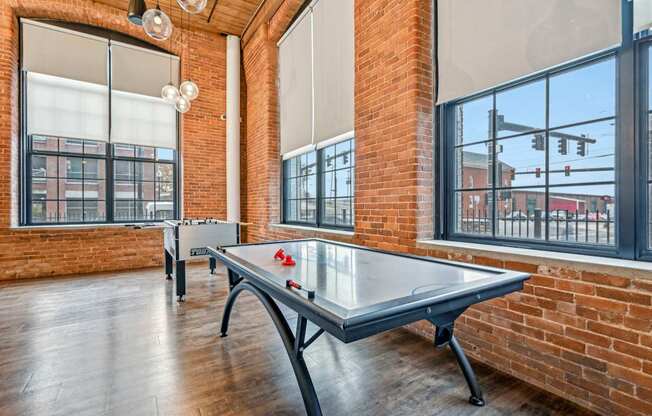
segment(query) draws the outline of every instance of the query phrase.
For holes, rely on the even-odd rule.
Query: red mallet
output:
[[[314,299],[315,297],[315,291],[304,288],[302,285],[295,281],[290,279],[286,280],[286,287],[289,288],[293,288],[299,290],[301,290],[306,292],[309,299]]]
[[[275,253],[274,258],[276,260],[284,260],[285,258],[285,254],[283,249],[280,249]]]
[[[293,260],[291,255],[285,255],[285,257],[281,264],[284,266],[292,266],[296,265],[296,262]]]

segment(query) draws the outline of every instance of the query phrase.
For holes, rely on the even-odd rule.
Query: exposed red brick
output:
[[[546,276],[540,275],[534,274],[536,275],[532,275],[528,281],[529,284],[536,286],[542,286],[552,288],[554,288],[556,280],[553,278]]]
[[[586,295],[595,295],[595,285],[569,280],[556,280],[556,285],[557,289],[568,292],[578,293]]]
[[[579,377],[571,374],[566,374],[566,381],[576,386],[595,394],[602,396],[608,396],[609,392],[609,388],[605,385],[596,383],[588,380],[589,379]]]
[[[534,292],[536,296],[547,298],[564,302],[569,302],[569,303],[574,301],[574,295],[571,293],[556,290],[542,287],[537,287]]]
[[[636,345],[625,342],[618,340],[614,340],[614,350],[635,357],[645,360],[652,361],[652,347],[648,347]]]
[[[652,414],[652,403],[648,401],[643,401],[620,392],[616,390],[611,390],[611,397],[614,401],[627,407],[634,411],[649,415]]]
[[[628,291],[604,287],[598,286],[596,289],[597,296],[605,298],[618,300],[629,303],[633,303],[647,306],[651,305],[652,296],[633,291]]]
[[[634,370],[617,365],[613,364],[608,364],[608,373],[613,376],[643,387],[648,388],[652,388],[652,376],[639,371]]]
[[[609,347],[611,344],[611,338],[597,334],[593,332],[578,329],[571,327],[567,327],[565,331],[566,335],[574,339],[588,343],[604,347]]]
[[[584,354],[579,354],[571,351],[564,350],[562,353],[562,358],[571,361],[580,365],[586,367],[599,371],[603,372],[607,370],[607,363],[602,360],[591,358]]]
[[[619,339],[633,343],[637,343],[639,336],[637,333],[610,325],[604,324],[599,322],[589,321],[587,325],[588,329],[595,332],[609,336],[614,338]]]
[[[580,353],[584,353],[586,349],[585,343],[578,341],[574,340],[566,337],[550,333],[546,333],[546,341],[550,342],[563,348],[569,349]]]
[[[631,284],[631,279],[624,277],[610,275],[585,271],[581,272],[581,279],[585,281],[596,283],[596,284],[612,286],[623,288],[629,287]]]
[[[602,348],[590,345],[586,347],[588,356],[603,360],[607,362],[617,364],[629,368],[636,370],[640,370],[642,365],[640,359],[632,357],[631,356]]]
[[[622,302],[614,301],[609,299],[603,298],[592,297],[583,295],[577,295],[576,298],[577,305],[598,310],[610,312],[627,312],[627,304]]]

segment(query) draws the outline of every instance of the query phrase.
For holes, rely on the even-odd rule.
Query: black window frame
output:
[[[113,163],[114,159],[114,145],[121,143],[106,142],[105,155],[98,157],[105,160],[105,207],[106,217],[104,221],[79,222],[34,222],[32,216],[32,173],[31,169],[32,145],[32,136],[27,134],[27,78],[24,70],[19,70],[18,79],[18,101],[20,134],[19,138],[18,177],[18,226],[46,227],[68,225],[86,225],[154,223],[166,221],[164,219],[142,220],[137,219],[120,221],[114,219],[115,196],[113,187],[114,181]],[[86,25],[45,19],[48,24],[121,42],[163,53],[169,52],[135,38],[113,31]],[[181,187],[180,172],[181,163],[180,152],[180,117],[177,112],[175,121],[176,149],[167,149],[173,152],[173,160],[162,160],[163,163],[173,164],[173,219],[178,219],[180,215],[180,191]],[[23,41],[22,24],[18,22],[19,31],[18,42],[18,60],[22,58]],[[107,67],[109,95],[109,123],[111,115],[111,92],[111,71]],[[78,157],[91,157],[91,155],[54,153],[50,155]],[[60,139],[67,139],[93,141],[85,138],[76,138],[56,137]],[[154,163],[157,163],[157,149],[164,149],[154,147]],[[152,161],[152,159],[141,159],[135,158],[134,161]],[[23,67],[19,61],[18,68]],[[111,60],[109,51],[109,65]]]
[[[652,39],[647,32],[633,37],[633,4],[627,0],[621,0],[622,20],[622,44],[614,49],[603,51],[545,71],[451,102],[434,106],[434,117],[436,125],[436,133],[433,137],[433,173],[435,177],[435,191],[433,195],[433,219],[435,226],[435,239],[451,240],[465,242],[491,244],[495,246],[514,247],[628,259],[652,260],[652,249],[648,248],[647,236],[652,232],[652,224],[647,215],[648,206],[647,175],[648,152],[647,125],[647,94],[648,90],[647,69],[647,54],[652,46]],[[555,241],[543,241],[463,235],[454,231],[454,183],[455,179],[454,164],[454,108],[455,104],[532,81],[557,73],[604,59],[613,55],[616,60],[615,160],[616,240],[615,246],[588,245]]]
[[[65,140],[83,140],[75,138],[51,137],[59,140],[58,151],[38,150],[33,149],[33,137],[49,137],[42,135],[31,135],[26,138],[24,157],[23,163],[25,167],[24,179],[25,189],[25,221],[23,225],[32,226],[80,225],[89,224],[123,224],[160,222],[177,217],[178,207],[177,203],[178,191],[177,181],[178,169],[178,154],[176,150],[156,147],[95,141],[93,140],[84,140],[84,143],[89,142],[101,144],[105,146],[104,154],[96,154],[78,153],[61,151],[61,142]],[[105,194],[103,199],[96,199],[105,203],[105,221],[62,221],[42,222],[34,221],[32,215],[32,185],[34,178],[32,170],[32,156],[39,156],[70,157],[86,159],[102,160],[105,162],[104,181]],[[136,219],[135,215],[125,220],[115,219],[115,201],[126,200],[115,198],[115,176],[114,165],[115,161],[139,162],[152,163],[154,167],[154,180],[142,182],[152,182],[154,186],[154,204],[158,201],[156,193],[156,184],[161,182],[156,179],[156,168],[158,164],[172,165],[172,181],[164,181],[164,183],[171,183],[173,188],[172,194],[173,218],[157,219]],[[115,145],[122,145],[152,149],[154,157],[150,158],[136,156],[135,151],[133,157],[116,155]],[[159,148],[174,152],[172,159],[159,159],[157,156]],[[73,199],[57,198],[58,203],[69,200],[73,201],[82,200],[82,213],[84,213],[84,197],[80,199]],[[81,181],[83,194],[84,174],[82,173]],[[131,201],[135,204],[139,200],[134,197]],[[139,182],[135,176],[131,181]],[[65,179],[58,174],[58,180]],[[159,202],[168,202],[166,199]],[[60,213],[56,216],[60,219]]]
[[[332,144],[291,157],[281,162],[281,218],[283,224],[346,231],[353,231],[355,224],[355,212],[354,208],[355,194],[355,145],[356,141],[354,136],[352,136]],[[305,221],[289,220],[287,215],[289,211],[286,209],[287,193],[287,180],[292,179],[297,177],[286,177],[286,166],[290,161],[307,153],[315,152],[315,164],[316,196],[315,201],[316,207],[315,222]],[[339,199],[351,199],[350,211],[351,213],[351,225],[346,225],[334,224],[324,221],[325,216],[324,213],[323,203],[325,199]],[[337,197],[337,192],[335,197],[325,197],[324,186],[325,174],[345,171],[348,170],[351,175],[351,181],[350,196]],[[325,151],[347,142],[350,143],[351,154],[351,161],[349,167],[339,168],[323,171]],[[333,159],[338,157],[336,152]],[[337,213],[334,214],[337,222]]]

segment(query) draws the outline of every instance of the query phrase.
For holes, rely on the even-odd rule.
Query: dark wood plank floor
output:
[[[0,415],[299,415],[304,415],[302,400],[289,362],[271,321],[253,296],[244,294],[236,305],[229,337],[221,339],[217,335],[222,306],[227,294],[225,272],[210,277],[204,264],[188,267],[189,289],[187,303],[177,304],[173,299],[173,282],[164,280],[162,269],[0,284]],[[437,350],[426,340],[400,329],[347,345],[327,336],[321,337],[305,354],[325,415],[590,415],[569,403],[477,363],[474,365],[489,404],[482,409],[467,404],[468,390],[450,351]]]

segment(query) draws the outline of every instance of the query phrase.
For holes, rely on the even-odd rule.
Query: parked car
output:
[[[551,211],[549,214],[549,218],[552,219],[559,219],[563,220],[567,218],[567,216],[566,211],[556,210],[555,211]]]
[[[521,211],[513,211],[513,212],[506,214],[504,218],[506,219],[510,219],[527,220],[528,218],[528,216],[524,213]]]

